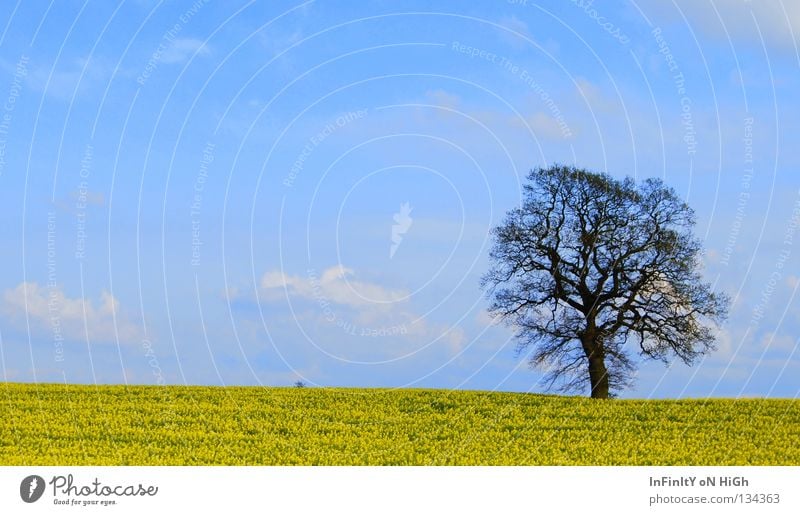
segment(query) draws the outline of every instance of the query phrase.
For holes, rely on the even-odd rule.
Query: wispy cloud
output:
[[[579,101],[588,103],[590,109],[594,111],[602,111],[608,113],[618,113],[620,110],[618,101],[605,94],[598,85],[583,77],[576,78],[577,90],[579,97]]]
[[[561,141],[575,137],[578,128],[568,125],[565,116],[555,103],[549,104],[549,113],[541,110],[535,111],[523,118],[498,111],[482,109],[478,109],[464,103],[459,95],[440,89],[425,92],[425,102],[441,109],[437,110],[432,114],[428,111],[419,110],[418,116],[433,116],[463,125],[466,128],[474,129],[477,121],[496,130],[510,129],[516,132],[520,129],[531,130],[539,137],[544,139]],[[609,104],[606,98],[600,96],[600,92],[596,88],[588,93],[593,95],[591,99],[599,103],[597,107],[609,110]],[[454,111],[459,112],[466,116],[457,115]],[[584,85],[588,88],[590,84],[587,81]]]
[[[87,338],[93,342],[114,342],[119,338],[120,343],[129,343],[138,340],[142,335],[140,328],[131,322],[121,313],[119,301],[108,292],[102,291],[98,304],[89,299],[68,297],[62,289],[41,287],[35,282],[22,282],[17,287],[5,291],[3,295],[2,313],[9,322],[25,330],[25,314],[27,313],[32,333],[58,335],[66,341],[79,341]]]
[[[549,140],[563,140],[573,137],[573,133],[562,119],[560,120],[546,113],[540,111],[523,120],[517,117],[509,117],[509,123],[517,127],[530,128],[534,133],[538,137]]]
[[[510,45],[515,48],[523,48],[531,45],[525,38],[532,39],[527,23],[514,16],[507,16],[498,20],[498,24],[509,29],[508,31],[499,29],[501,39]]]
[[[496,315],[492,315],[486,310],[482,309],[476,312],[475,318],[475,322],[479,325],[483,327],[487,327],[500,325],[502,321],[500,317]]]
[[[112,65],[101,58],[94,58],[82,57],[77,59],[59,63],[55,65],[43,65],[31,68],[27,77],[27,85],[34,91],[43,92],[50,97],[60,100],[69,100],[75,95],[81,95],[97,84],[103,84],[109,80],[113,71]]]
[[[260,299],[269,302],[277,302],[288,296],[291,303],[300,300],[316,304],[317,310],[297,316],[310,316],[314,323],[321,327],[331,324],[338,325],[351,329],[355,326],[369,331],[386,331],[391,335],[418,344],[436,341],[436,345],[443,345],[452,355],[462,350],[467,340],[463,329],[446,324],[431,322],[412,309],[408,290],[387,287],[375,282],[360,280],[354,270],[340,264],[325,269],[320,273],[310,269],[306,276],[292,275],[276,270],[264,273],[260,282]],[[338,341],[341,337],[338,332],[333,334]],[[387,351],[396,352],[397,348],[393,347]]]
[[[426,100],[432,105],[439,107],[450,109],[458,109],[461,103],[461,99],[458,95],[439,89],[435,90],[432,90],[425,93]]]
[[[160,62],[164,64],[173,64],[186,62],[190,58],[196,53],[199,56],[204,57],[210,55],[211,51],[210,47],[202,40],[191,38],[179,38],[174,40],[170,46],[161,54]]]
[[[760,46],[762,37],[766,44],[773,47],[794,50],[796,44],[800,46],[797,40],[800,36],[800,2],[780,0],[760,0],[756,1],[736,0],[716,0],[712,1],[680,0],[665,2],[654,0],[645,0],[639,4],[648,15],[653,17],[653,23],[688,23],[692,29],[715,39],[726,40],[729,35],[735,43],[740,42]]]
[[[280,271],[268,271],[261,277],[261,288],[266,292],[274,292],[285,289],[292,295],[311,300],[323,297],[337,304],[350,307],[361,308],[366,306],[381,307],[393,302],[400,302],[409,294],[405,291],[387,288],[375,283],[357,280],[353,270],[342,265],[338,265],[325,269],[319,276],[314,270],[310,271],[306,277],[288,275]]]
[[[764,334],[760,342],[759,347],[767,350],[782,351],[789,353],[793,353],[797,348],[799,344],[796,336],[771,331]]]
[[[258,38],[260,43],[270,56],[275,56],[285,51],[290,47],[302,40],[304,36],[303,32],[299,27],[292,30],[280,30],[272,26],[268,32],[263,31],[259,33]]]

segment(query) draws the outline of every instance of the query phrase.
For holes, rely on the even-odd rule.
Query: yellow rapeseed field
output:
[[[583,398],[471,391],[310,388],[103,386],[0,384],[0,465],[686,465],[800,465],[800,400],[730,399],[669,401],[594,401]]]

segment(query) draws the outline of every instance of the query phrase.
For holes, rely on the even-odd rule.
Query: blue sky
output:
[[[3,2],[0,11],[0,229],[4,243],[0,282],[0,339],[4,380],[94,383],[291,384],[297,380],[324,386],[428,387],[541,391],[540,375],[515,354],[511,331],[489,319],[478,280],[488,267],[489,231],[518,201],[527,170],[561,161],[622,177],[662,177],[696,209],[707,279],[734,298],[730,319],[718,336],[718,350],[693,366],[643,363],[630,397],[798,396],[800,322],[800,173],[798,112],[800,8],[792,2],[723,0],[590,2],[586,1],[426,2],[165,2],[141,0],[121,2]]]

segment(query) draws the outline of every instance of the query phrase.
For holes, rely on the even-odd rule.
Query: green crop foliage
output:
[[[800,466],[800,401],[779,399],[649,400],[593,401],[585,398],[470,391],[304,388],[36,385],[0,383],[0,465],[789,465]]]

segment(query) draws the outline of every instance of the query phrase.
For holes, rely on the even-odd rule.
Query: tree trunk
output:
[[[591,388],[591,398],[598,399],[608,399],[609,395],[609,383],[607,371],[602,353],[594,352],[588,357],[589,365],[589,372]]]
[[[602,338],[597,330],[593,321],[589,321],[587,328],[580,335],[582,346],[588,360],[591,391],[591,398],[598,399],[608,399],[609,395],[609,380],[607,371],[604,360],[605,356]]]

